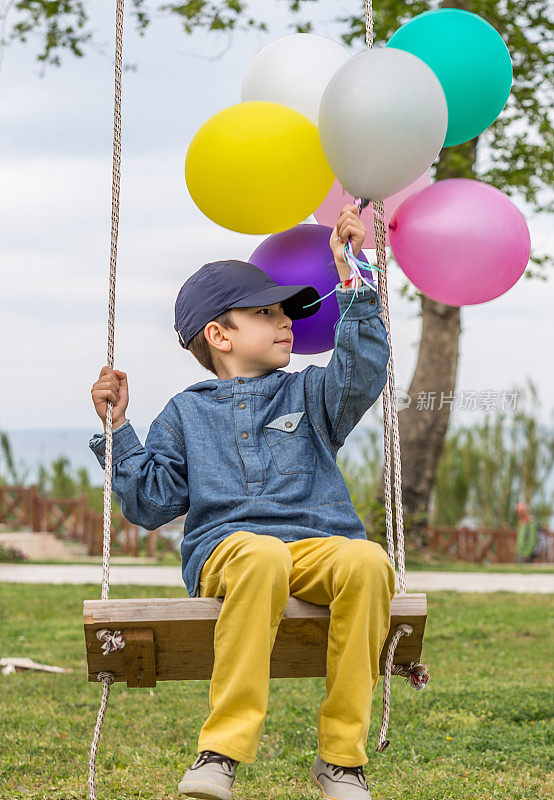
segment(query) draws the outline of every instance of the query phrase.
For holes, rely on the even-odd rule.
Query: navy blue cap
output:
[[[181,346],[186,349],[190,341],[206,324],[228,309],[270,305],[283,301],[283,311],[292,319],[306,318],[316,313],[321,305],[321,299],[317,290],[311,285],[279,285],[261,269],[253,264],[237,260],[227,260],[206,263],[184,283],[179,292],[175,305],[175,323],[174,328],[177,332]],[[311,303],[315,303],[307,308],[302,307]]]

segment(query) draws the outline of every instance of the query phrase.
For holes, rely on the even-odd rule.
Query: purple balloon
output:
[[[329,241],[333,228],[316,224],[300,224],[292,228],[269,236],[254,250],[248,261],[263,270],[279,285],[311,285],[316,289],[321,297],[331,292],[340,280]],[[310,317],[293,321],[293,330],[294,338],[292,352],[300,354],[315,354],[333,349],[335,338],[335,324],[340,317],[337,298],[334,294],[322,299],[320,309]],[[356,256],[363,262],[368,263],[362,251]]]

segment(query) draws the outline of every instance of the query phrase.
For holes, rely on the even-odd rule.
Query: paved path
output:
[[[412,571],[407,573],[407,588],[408,592],[447,590],[474,592],[509,591],[509,592],[554,593],[554,574],[453,572]],[[102,570],[100,565],[26,565],[0,564],[0,582],[44,583],[101,584]],[[119,584],[184,587],[179,567],[145,566],[129,566],[113,565],[110,570],[110,583],[114,585]]]

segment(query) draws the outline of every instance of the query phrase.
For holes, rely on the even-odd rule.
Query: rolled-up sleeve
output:
[[[367,411],[379,397],[386,383],[390,351],[385,324],[381,317],[382,307],[378,293],[366,287],[358,289],[357,296],[353,290],[344,291],[337,285],[336,297],[342,318],[336,329],[333,355],[327,367],[310,366],[307,370],[305,385],[307,410],[314,424],[328,436],[331,448],[335,453],[344,443],[346,438]]]
[[[129,420],[113,432],[112,461],[112,489],[121,501],[122,511],[126,519],[149,530],[153,530],[187,512],[189,507],[188,477],[185,442],[177,415],[172,412],[171,401],[152,423],[143,447]],[[89,446],[96,456],[101,466],[105,469],[105,456],[106,436],[97,434],[89,442]]]

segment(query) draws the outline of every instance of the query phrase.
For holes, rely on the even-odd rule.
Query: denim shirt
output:
[[[390,352],[379,295],[368,287],[344,290],[337,284],[336,297],[341,315],[346,312],[336,330],[333,354],[326,368],[310,365],[298,373],[275,369],[257,377],[214,378],[195,383],[170,399],[151,425],[143,447],[129,420],[113,432],[112,488],[121,501],[123,514],[131,522],[152,531],[185,513],[184,536],[181,546],[183,579],[190,597],[199,596],[199,580],[203,564],[221,540],[239,529],[274,536],[285,542],[314,537],[340,535],[353,539],[366,539],[365,528],[356,512],[336,459],[337,452],[360,419],[379,397],[385,385]],[[88,444],[104,469],[105,465],[105,434],[95,434]]]

